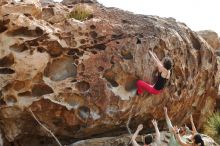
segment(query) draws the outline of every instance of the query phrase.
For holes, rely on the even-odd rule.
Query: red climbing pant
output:
[[[160,90],[158,90],[153,87],[153,85],[147,83],[141,80],[139,80],[136,82],[137,90],[137,94],[141,94],[145,91],[144,90],[151,94],[158,94],[162,91]]]

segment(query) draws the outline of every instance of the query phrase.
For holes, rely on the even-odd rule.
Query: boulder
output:
[[[195,117],[196,127],[200,128],[210,112],[214,110],[218,93],[219,81],[216,55],[213,49],[196,33],[190,30],[185,24],[178,22],[174,19],[152,16],[136,15],[132,13],[113,8],[107,8],[98,4],[87,4],[93,14],[93,18],[82,21],[71,18],[59,19],[59,21],[53,20],[49,17],[35,17],[37,13],[32,13],[35,9],[33,5],[26,9],[26,4],[22,2],[15,5],[7,4],[1,7],[1,12],[5,14],[0,21],[1,30],[0,37],[0,94],[1,100],[0,110],[1,128],[7,141],[28,144],[37,137],[51,141],[50,135],[36,122],[29,110],[31,110],[39,120],[59,138],[69,144],[77,140],[96,137],[115,136],[127,132],[125,127],[130,115],[132,120],[131,127],[136,127],[140,122],[146,124],[151,129],[150,122],[152,118],[158,119],[160,128],[165,126],[163,110],[164,105],[168,107],[169,114],[174,124],[181,125],[187,121],[191,113]],[[135,95],[136,89],[135,84],[138,78],[154,84],[157,70],[155,63],[149,54],[149,50],[154,51],[161,60],[166,56],[170,56],[174,62],[171,78],[167,86],[160,95],[151,95],[146,93],[139,96]],[[54,9],[62,5],[53,5]],[[66,8],[70,12],[72,8],[61,6]],[[137,38],[142,42],[137,45]],[[39,7],[43,9],[50,6]]]
[[[212,48],[216,49],[220,49],[220,39],[217,33],[211,30],[202,30],[204,31],[199,31],[198,34],[202,36]]]

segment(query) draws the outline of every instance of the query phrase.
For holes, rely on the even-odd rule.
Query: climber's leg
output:
[[[141,80],[138,80],[136,84],[137,88],[137,94],[141,94],[145,91],[144,90],[148,92],[148,93],[155,94],[159,94],[160,92],[160,91],[153,88],[153,85],[147,83]]]

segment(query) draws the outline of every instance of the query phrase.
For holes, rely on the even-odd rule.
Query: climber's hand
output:
[[[167,107],[164,107],[164,112],[167,113]]]
[[[143,129],[143,124],[139,124],[137,130],[140,131]]]
[[[156,128],[157,126],[157,122],[154,118],[152,121],[152,123]]]
[[[179,130],[177,126],[174,126],[172,129],[173,134],[174,133],[178,133],[179,131]]]

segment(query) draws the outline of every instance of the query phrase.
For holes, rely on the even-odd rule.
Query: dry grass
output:
[[[204,127],[204,133],[212,137],[216,142],[220,144],[220,112],[217,112],[215,113],[209,117],[209,118],[205,124]]]
[[[80,21],[84,21],[92,17],[93,16],[91,12],[92,11],[90,11],[83,6],[81,5],[79,5],[75,7],[73,11],[69,13],[68,18],[72,18],[76,19]]]

